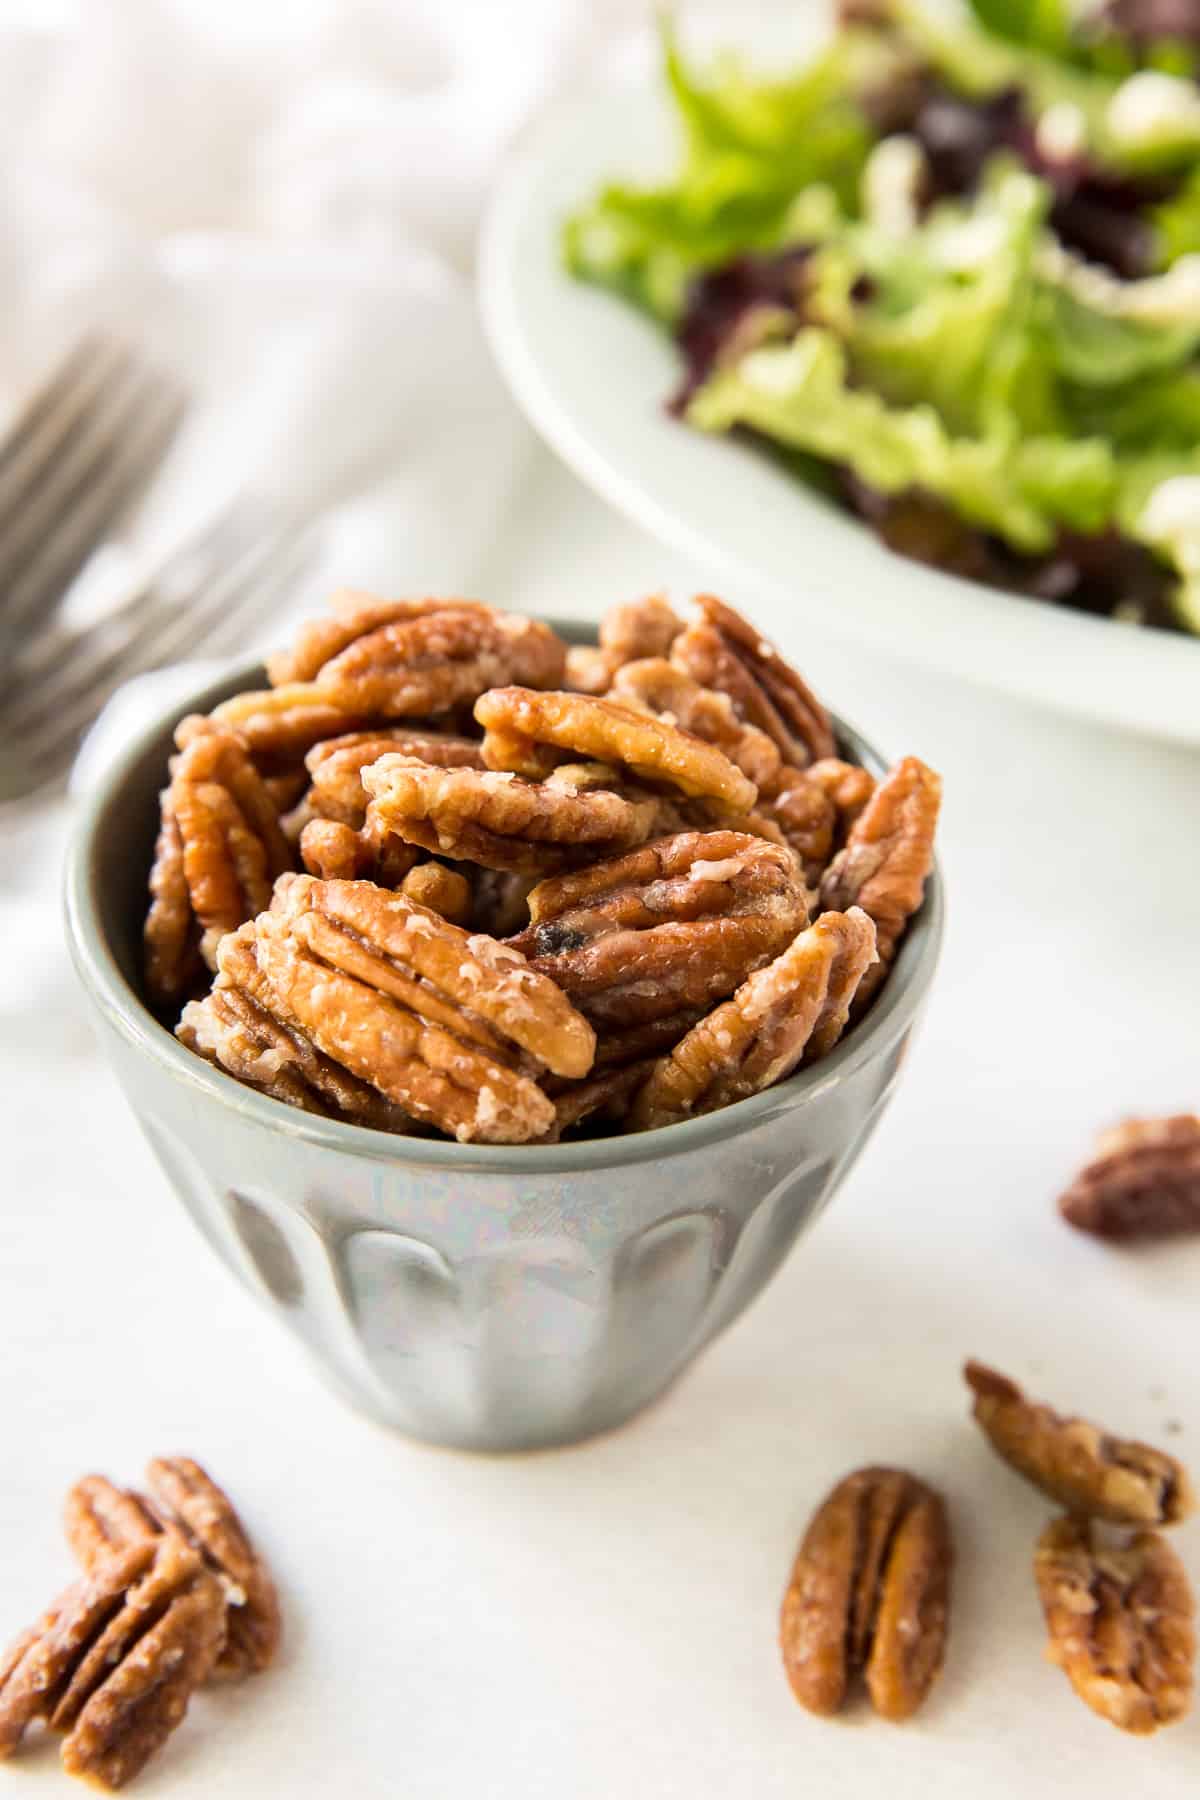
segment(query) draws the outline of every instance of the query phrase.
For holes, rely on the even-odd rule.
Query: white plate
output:
[[[665,335],[620,299],[569,278],[559,261],[559,222],[606,177],[654,178],[671,168],[675,136],[663,101],[650,86],[571,96],[543,115],[527,132],[498,184],[484,227],[480,263],[481,306],[492,347],[519,403],[550,444],[607,501],[693,560],[738,603],[752,603],[769,630],[794,641],[805,622],[972,681],[1121,726],[1200,745],[1200,641],[1124,626],[986,588],[894,556],[864,527],[745,446],[697,433],[666,415],[663,404],[679,377],[677,354]]]

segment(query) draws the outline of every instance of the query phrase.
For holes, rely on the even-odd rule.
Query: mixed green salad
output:
[[[565,224],[564,255],[573,273],[616,290],[675,333],[684,369],[675,409],[702,431],[750,434],[864,518],[894,550],[985,582],[1136,623],[1200,633],[1200,0],[937,0],[845,0],[838,33],[816,62],[787,79],[756,77],[731,55],[701,75],[665,29],[665,76],[684,129],[685,151],[676,179],[653,189],[610,184]]]

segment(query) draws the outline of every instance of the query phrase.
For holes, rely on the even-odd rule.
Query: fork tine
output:
[[[155,611],[147,615],[142,629],[131,638],[127,635],[97,660],[76,654],[71,660],[76,674],[64,684],[53,680],[37,696],[41,704],[4,717],[2,735],[19,748],[19,758],[33,780],[48,781],[70,761],[83,731],[112,692],[131,676],[184,655],[210,634],[217,619],[225,632],[241,626],[252,612],[261,611],[299,570],[307,556],[303,540],[290,533],[258,547],[266,552],[248,559],[253,566],[236,581],[223,573],[183,612],[160,620]],[[98,632],[83,633],[79,649],[86,649]]]
[[[92,478],[89,470],[81,477],[77,494],[59,528],[31,548],[29,561],[6,591],[0,609],[6,630],[18,639],[64,594],[91,554],[163,460],[186,414],[187,402],[180,391],[149,391],[138,419],[119,435],[111,447],[111,461]]]
[[[27,729],[61,701],[88,687],[107,670],[141,654],[153,654],[162,643],[166,652],[157,661],[181,654],[177,646],[207,634],[231,596],[235,599],[267,552],[285,536],[283,523],[264,525],[260,516],[255,532],[238,542],[232,527],[233,514],[222,514],[173,551],[120,606],[87,628],[42,633],[28,645],[16,662],[18,692],[0,703],[0,717],[6,728]]]
[[[122,343],[99,331],[92,330],[84,333],[21,406],[0,441],[0,480],[9,481],[13,464],[19,455],[27,455],[30,446],[69,405],[71,396],[86,393],[117,357],[128,359],[130,352]]]
[[[137,435],[148,413],[155,412],[181,392],[172,379],[136,365],[123,367],[113,380],[106,380],[81,411],[73,411],[71,429],[47,467],[20,465],[24,478],[18,485],[6,514],[0,508],[0,577],[11,582],[93,482],[101,477],[107,459],[117,453],[125,436]]]
[[[135,366],[134,352],[123,344],[97,335],[83,339],[62,367],[28,405],[0,446],[0,516],[6,519],[22,510],[29,493],[37,488],[47,469],[53,469],[70,434],[93,414],[103,410],[114,390],[118,392]]]

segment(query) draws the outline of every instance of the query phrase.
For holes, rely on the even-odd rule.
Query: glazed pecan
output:
[[[180,953],[182,889],[186,885],[188,904],[199,929],[199,950],[210,969],[216,967],[216,949],[222,937],[269,904],[274,878],[294,864],[271,797],[239,738],[232,732],[208,726],[194,734],[186,733],[186,746],[173,761],[171,786],[163,802],[163,824],[150,884],[152,900],[145,927],[147,987],[156,1003],[163,1006],[184,997],[174,982],[187,963]]]
[[[1200,1231],[1200,1115],[1176,1115],[1168,1117],[1131,1119],[1101,1135],[1095,1156],[1080,1172],[1058,1202],[1063,1218],[1078,1228],[1109,1240],[1132,1241]]]
[[[694,1006],[629,1025],[616,1024],[598,1034],[595,1067],[597,1072],[612,1068],[622,1067],[634,1061],[645,1061],[648,1073],[655,1059],[674,1048],[705,1015],[704,1006]]]
[[[835,804],[819,784],[809,779],[808,772],[785,764],[776,771],[760,792],[757,813],[779,832],[782,839],[799,857],[808,881],[816,886],[834,849],[838,818]]]
[[[656,841],[619,858],[538,884],[529,897],[531,924],[510,942],[530,957],[532,966],[562,987],[605,1035],[726,997],[751,972],[775,956],[806,922],[808,896],[792,855],[784,848],[733,831],[687,832]]]
[[[636,781],[703,804],[716,816],[744,813],[755,804],[756,787],[719,749],[654,715],[591,696],[508,687],[487,692],[475,705],[475,718],[484,728],[483,757],[489,768],[536,777],[549,775],[560,761],[594,761],[622,772]]]
[[[202,983],[205,967],[200,948],[201,929],[192,906],[184,864],[183,844],[170,787],[160,795],[160,825],[148,884],[151,902],[144,926],[144,972],[147,992],[156,1007],[174,1007]]]
[[[315,744],[305,759],[312,785],[303,803],[304,815],[301,824],[316,818],[333,820],[360,828],[364,823],[369,797],[361,783],[361,770],[389,753],[410,757],[435,767],[483,768],[479,742],[449,733],[401,727],[352,733]]]
[[[803,1060],[811,1062],[825,1054],[842,1034],[859,981],[875,957],[875,927],[865,913],[854,907],[848,914],[824,913],[771,963],[749,976],[730,999],[702,1019],[672,1051],[656,1063],[631,1110],[634,1129],[651,1129],[724,1107],[785,1079]]]
[[[170,1536],[198,1555],[218,1582],[226,1608],[226,1630],[214,1673],[232,1679],[269,1667],[277,1652],[281,1628],[277,1595],[266,1565],[254,1548],[231,1501],[196,1462],[186,1457],[153,1459],[146,1472],[149,1497],[119,1489],[103,1476],[88,1476],[77,1482],[67,1495],[64,1518],[67,1541],[86,1573],[94,1575],[106,1559],[137,1544]]]
[[[565,686],[575,691],[597,695],[605,694],[619,668],[637,659],[666,656],[675,638],[684,629],[683,622],[662,595],[652,595],[639,600],[615,605],[605,613],[598,630],[598,646],[575,646],[567,651]]]
[[[400,885],[400,892],[415,904],[423,906],[455,925],[464,927],[470,923],[474,899],[470,882],[463,874],[435,861],[428,861],[417,865],[406,875]]]
[[[891,767],[852,826],[845,845],[826,870],[819,892],[822,908],[842,911],[859,904],[876,923],[879,962],[861,991],[861,1002],[867,999],[886,974],[910,917],[918,910],[933,860],[933,843],[941,796],[941,779],[920,760],[911,756]]]
[[[175,1033],[187,1047],[247,1085],[301,1110],[401,1134],[411,1132],[412,1122],[400,1107],[319,1050],[277,1003],[257,964],[255,927],[252,922],[225,937],[218,954],[219,973],[210,995],[185,1006]]]
[[[1079,1697],[1094,1711],[1128,1733],[1146,1734],[1186,1716],[1191,1703],[1195,1654],[1194,1600],[1184,1567],[1163,1537],[1152,1531],[1139,1532],[1124,1548],[1106,1548],[1096,1544],[1091,1523],[1068,1517],[1052,1521],[1041,1534],[1035,1556],[1035,1573],[1048,1631],[1047,1657],[1063,1669]]]
[[[799,767],[835,754],[833,731],[827,711],[797,673],[746,619],[713,596],[698,596],[701,619],[676,639],[671,648],[671,660],[704,687],[727,693],[740,719],[764,731],[779,748],[783,762]]]
[[[821,788],[834,807],[837,816],[839,846],[873,794],[876,784],[874,776],[863,767],[846,762],[836,757],[826,757],[810,764],[805,772],[809,781]]]
[[[634,1094],[652,1066],[646,1061],[607,1069],[579,1081],[546,1083],[554,1104],[555,1118],[553,1125],[540,1142],[555,1143],[590,1120],[611,1124],[625,1120]]]
[[[566,645],[543,623],[473,601],[453,599],[384,600],[348,590],[334,596],[330,617],[304,626],[292,650],[269,659],[268,674],[273,687],[307,683],[374,719],[430,718],[469,704],[489,688],[515,682],[534,688],[557,685],[564,673]]]
[[[317,742],[358,731],[370,722],[370,712],[360,705],[346,704],[338,697],[310,683],[291,683],[273,688],[244,691],[219,704],[208,717],[212,723],[235,732],[249,750],[257,758],[302,756]]]
[[[623,787],[613,771],[575,766],[557,770],[544,781],[528,781],[508,772],[441,769],[399,755],[386,755],[362,771],[362,782],[373,798],[366,825],[455,860],[522,874],[547,875],[591,857],[605,857],[647,840],[656,829],[661,806],[655,795]]]
[[[916,1478],[900,1470],[869,1466],[846,1477],[835,1487],[811,1520],[795,1562],[782,1607],[780,1635],[785,1670],[794,1695],[810,1711],[829,1716],[842,1708],[852,1679],[862,1671],[876,1712],[894,1722],[908,1718],[924,1700],[942,1666],[947,1628],[952,1546],[946,1511],[940,1496]]]
[[[1013,1381],[976,1362],[968,1361],[963,1372],[974,1395],[974,1416],[997,1453],[1030,1481],[1076,1513],[1128,1525],[1174,1524],[1194,1509],[1195,1499],[1186,1470],[1174,1458],[1143,1443],[1116,1438],[1088,1421],[1060,1415],[1047,1406],[1028,1400]]]
[[[93,1572],[70,1589],[0,1663],[0,1758],[13,1752],[28,1725],[39,1718],[66,1735],[61,1757],[67,1773],[92,1778],[116,1789],[134,1777],[182,1721],[193,1693],[212,1672],[225,1635],[225,1601],[219,1584],[195,1553],[174,1536],[138,1542],[101,1559]]]
[[[630,662],[617,671],[608,696],[624,706],[646,711],[719,748],[761,791],[777,774],[781,765],[780,753],[772,739],[756,727],[739,721],[728,695],[704,688],[663,656]]]
[[[367,879],[384,888],[398,888],[421,859],[422,852],[391,832],[377,816],[368,819],[361,829],[334,820],[318,818],[309,821],[301,832],[299,842],[300,859],[306,872],[323,879]]]
[[[551,1128],[554,1110],[534,1079],[544,1068],[576,1079],[591,1070],[595,1034],[555,985],[533,971],[519,953],[480,934],[471,935],[402,897],[361,882],[322,882],[294,875],[278,883],[273,908],[255,921],[255,954],[277,1007],[323,1052],[415,1116],[465,1141],[524,1142]]]

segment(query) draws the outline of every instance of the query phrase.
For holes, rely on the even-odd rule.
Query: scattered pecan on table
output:
[[[1063,1669],[1078,1696],[1094,1711],[1128,1733],[1145,1734],[1183,1718],[1191,1704],[1195,1643],[1193,1593],[1180,1560],[1161,1534],[1141,1530],[1123,1547],[1099,1544],[1095,1527],[1087,1520],[1067,1516],[1050,1522],[1039,1538],[1033,1565],[1048,1632],[1047,1657]]]
[[[94,1571],[63,1593],[41,1620],[0,1659],[0,1758],[16,1750],[28,1726],[39,1719],[66,1736],[61,1757],[67,1773],[93,1778],[115,1789],[133,1778],[182,1721],[194,1692],[213,1672],[225,1635],[225,1600],[219,1583],[197,1554],[173,1536],[157,1541],[146,1539],[100,1561]]]
[[[568,1134],[644,1129],[735,1102],[824,1053],[857,1020],[893,958],[931,866],[938,779],[911,757],[882,779],[840,757],[827,713],[801,677],[746,619],[707,595],[689,624],[660,595],[615,606],[601,623],[598,648],[573,653],[548,625],[479,602],[455,599],[382,600],[347,592],[268,664],[269,687],[236,695],[178,727],[151,880],[145,961],[146,992],[188,1048],[273,1100],[392,1132],[430,1131],[496,1143],[546,1142]],[[446,985],[415,966],[410,950],[421,930],[454,944],[461,980]],[[566,1066],[545,1048],[568,1013],[581,1032]],[[520,969],[534,1008],[503,1016]],[[868,923],[881,961],[866,956]],[[826,917],[812,925],[817,891]]]
[[[1140,1442],[1118,1438],[1086,1420],[1060,1415],[1048,1406],[1027,1399],[1015,1382],[975,1361],[966,1363],[964,1376],[974,1395],[974,1416],[997,1454],[1040,1489],[1076,1513],[1120,1524],[1143,1526],[1177,1523],[1194,1511],[1195,1497],[1187,1472],[1175,1458]]]
[[[1183,1114],[1166,1117],[1130,1119],[1100,1135],[1094,1156],[1058,1200],[1063,1218],[1079,1229],[1112,1241],[1129,1242],[1200,1231],[1200,1116]]]
[[[875,1711],[890,1721],[904,1721],[922,1704],[942,1667],[947,1631],[953,1547],[944,1501],[933,1489],[903,1470],[870,1466],[848,1475],[835,1487],[812,1518],[799,1549],[781,1609],[780,1639],[786,1673],[795,1697],[811,1712],[829,1716],[842,1709],[854,1678],[863,1675]]]

